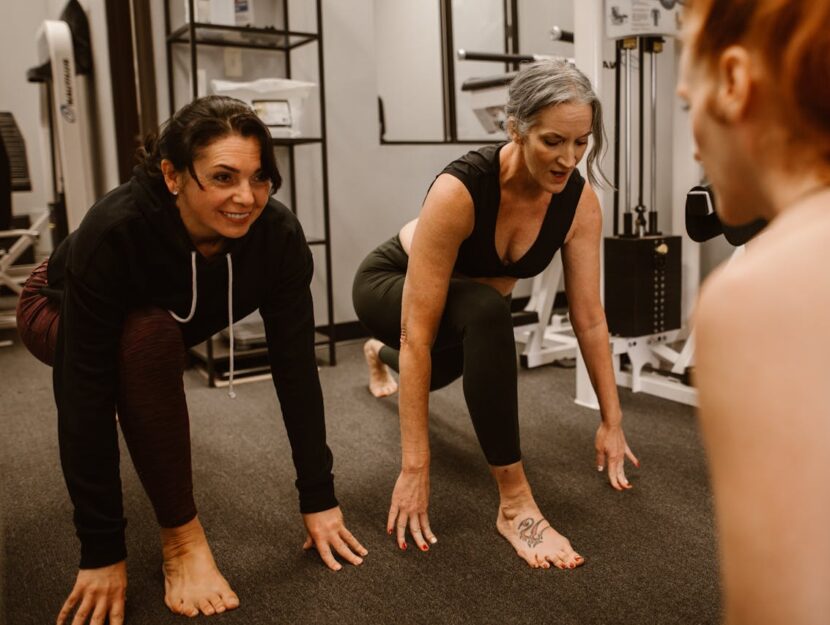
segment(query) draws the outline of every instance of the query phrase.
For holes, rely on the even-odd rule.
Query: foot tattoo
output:
[[[519,539],[527,544],[531,549],[543,542],[543,533],[551,527],[548,525],[539,532],[539,528],[545,521],[543,517],[534,522],[534,518],[530,517],[524,520],[519,524],[518,529]]]

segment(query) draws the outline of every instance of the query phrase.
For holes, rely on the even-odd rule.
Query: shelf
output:
[[[264,345],[246,349],[237,344],[235,345],[234,356],[236,362],[243,362],[247,360],[267,359],[268,350]],[[213,345],[213,358],[216,363],[228,361],[230,355],[229,342],[223,338],[217,336],[212,337]],[[202,362],[207,362],[208,358],[207,349],[207,342],[203,342],[194,346],[189,349],[191,355]],[[328,344],[329,338],[319,332],[315,332],[315,346],[322,346]]]
[[[280,30],[273,28],[265,28],[243,27],[202,23],[194,23],[196,44],[217,46],[287,51],[318,39],[318,35],[314,33]],[[168,37],[168,42],[176,44],[188,44],[190,40],[190,26],[185,24],[172,32]]]
[[[288,146],[310,144],[321,144],[323,139],[315,137],[272,137],[272,144],[276,146]]]
[[[292,52],[299,47],[316,52],[317,76],[316,100],[319,105],[319,124],[313,136],[288,137],[282,136],[272,137],[272,145],[280,157],[288,161],[289,178],[286,182],[290,196],[287,203],[295,214],[298,204],[295,159],[306,152],[319,159],[322,175],[319,181],[322,193],[322,206],[317,208],[322,208],[322,234],[307,239],[308,246],[315,246],[315,254],[322,255],[328,277],[332,272],[327,143],[323,53],[322,14],[322,0],[312,0],[306,4],[315,6],[316,28],[305,24],[301,30],[292,29],[288,17],[290,0],[270,0],[275,4],[282,4],[282,11],[277,10],[273,24],[262,27],[228,25],[199,22],[177,22],[175,29],[171,25],[171,0],[164,0],[169,111],[177,110],[176,94],[182,92],[176,86],[176,72],[180,67],[174,60],[181,61],[181,53],[185,48],[189,53],[189,87],[185,94],[193,99],[197,97],[200,56],[206,56],[215,61],[214,55],[206,53],[206,49],[238,48],[265,51],[283,65],[280,76],[292,79]],[[229,367],[228,342],[220,334],[190,349],[191,361],[207,375],[209,386],[221,385]],[[236,369],[242,376],[257,375],[257,371],[269,371],[267,350],[256,332],[247,335],[236,333],[235,356]],[[332,280],[328,278],[325,285],[325,296],[328,322],[325,326],[328,336],[316,332],[314,346],[328,349],[328,365],[336,365],[333,292]],[[316,146],[306,150],[293,148],[302,145]],[[285,129],[271,129],[278,135]],[[181,19],[180,11],[176,19]]]

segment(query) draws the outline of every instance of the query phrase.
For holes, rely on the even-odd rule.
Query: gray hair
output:
[[[537,123],[539,113],[547,107],[567,103],[590,104],[592,112],[592,124],[591,131],[593,142],[587,157],[587,166],[588,178],[592,185],[601,187],[612,186],[596,162],[603,154],[606,141],[601,104],[587,77],[571,63],[565,59],[546,59],[524,65],[510,84],[506,108],[507,128],[523,136]]]

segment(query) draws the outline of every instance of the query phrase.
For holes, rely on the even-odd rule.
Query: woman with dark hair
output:
[[[23,342],[40,360],[54,367],[54,390],[58,411],[61,464],[75,511],[74,519],[81,546],[80,570],[74,587],[58,616],[59,625],[75,614],[73,625],[123,622],[126,581],[126,554],[116,421],[121,426],[133,463],[152,504],[161,529],[166,604],[173,612],[190,616],[219,613],[239,606],[239,599],[216,567],[193,500],[188,415],[182,377],[187,347],[196,345],[258,308],[264,320],[273,379],[280,402],[296,468],[300,510],[307,530],[306,549],[314,545],[329,568],[341,569],[332,552],[357,566],[367,552],[346,528],[334,493],[331,452],[327,446],[322,398],[314,352],[314,318],[309,285],[313,270],[311,255],[298,220],[285,206],[269,196],[281,185],[268,130],[244,103],[230,98],[213,96],[199,99],[179,110],[146,145],[132,179],[95,203],[79,226],[30,277],[18,305],[18,324]]]
[[[697,152],[716,196],[719,220],[734,227],[762,218],[770,224],[746,246],[745,253],[708,277],[696,307],[696,381],[703,438],[709,455],[719,539],[726,622],[732,624],[830,624],[830,456],[826,451],[830,440],[830,333],[827,329],[830,308],[830,3],[810,0],[692,0],[685,10],[679,96],[688,103]]]
[[[602,150],[603,132],[601,106],[586,77],[566,61],[552,60],[526,65],[511,83],[506,111],[510,141],[475,150],[448,165],[431,185],[418,218],[405,225],[398,234],[371,253],[358,270],[352,295],[358,317],[376,337],[365,344],[372,394],[386,396],[398,388],[387,367],[399,371],[402,468],[393,491],[386,531],[395,532],[400,549],[407,549],[406,530],[423,552],[436,540],[428,519],[430,449],[428,435],[428,392],[446,385],[463,375],[464,394],[477,437],[499,489],[500,501],[496,528],[532,568],[575,568],[585,561],[548,523],[536,504],[524,471],[519,440],[516,356],[509,299],[516,281],[542,272],[561,246],[571,321],[600,402],[601,422],[595,436],[596,468],[607,468],[610,484],[619,491],[632,488],[624,473],[625,457],[638,464],[626,443],[612,366],[607,326],[599,294],[601,215],[597,195],[576,169],[592,137],[594,144],[587,157],[589,180],[596,183],[595,163]]]

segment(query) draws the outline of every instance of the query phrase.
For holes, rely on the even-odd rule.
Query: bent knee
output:
[[[502,329],[512,330],[512,318],[508,300],[492,287],[482,285],[482,288],[477,290],[475,297],[467,298],[464,304],[464,313],[467,319],[468,328],[481,328],[491,331]]]

